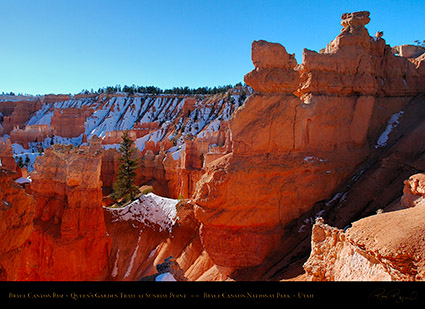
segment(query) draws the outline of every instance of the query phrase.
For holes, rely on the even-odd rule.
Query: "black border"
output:
[[[0,300],[2,304],[12,305],[65,304],[73,305],[86,304],[132,304],[175,305],[188,303],[199,304],[288,304],[294,305],[329,304],[342,305],[346,304],[405,305],[425,304],[425,283],[419,282],[0,282]]]

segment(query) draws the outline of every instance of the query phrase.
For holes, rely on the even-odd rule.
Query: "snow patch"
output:
[[[167,273],[163,273],[159,275],[155,278],[155,281],[177,281],[174,277],[170,272],[165,272]]]
[[[117,249],[116,258],[114,264],[113,269],[111,273],[111,276],[115,278],[117,276],[118,272],[118,266],[119,256],[120,248]]]
[[[114,149],[119,150],[119,149],[121,145],[122,144],[116,143],[114,144],[110,144],[102,145],[102,148],[106,150],[110,149]]]
[[[131,257],[129,266],[128,267],[124,276],[124,278],[126,278],[130,275],[134,265],[134,261],[137,255],[137,251],[138,251],[141,238],[142,232],[142,230],[141,230],[138,237],[136,246]]]
[[[175,159],[175,161],[181,158],[182,149],[179,149],[179,150],[172,153],[172,157],[174,161]]]
[[[200,132],[197,136],[198,138],[202,138],[207,137],[213,133],[219,131],[220,127],[220,120],[216,119],[215,119],[209,123],[202,132]]]
[[[177,219],[178,219],[176,206],[180,200],[167,198],[156,195],[153,193],[149,193],[141,196],[139,199],[134,201],[125,207],[121,208],[105,208],[113,214],[112,222],[118,222],[134,220],[144,224],[144,225],[152,227],[158,226],[160,231],[168,230],[170,232]]]
[[[380,136],[375,147],[375,149],[386,146],[389,138],[389,134],[392,132],[393,128],[397,127],[398,126],[400,117],[404,114],[404,111],[401,111],[397,113],[392,115],[390,119],[387,121],[387,125],[385,130]]]
[[[173,160],[179,160],[181,157],[182,153],[185,149],[186,148],[186,144],[184,144],[180,146],[174,146],[169,149],[169,151],[172,155]]]
[[[311,156],[306,156],[304,159],[304,161],[308,163],[312,163],[316,161],[322,162],[326,162],[328,160],[326,159],[322,159],[317,157]]]
[[[47,124],[50,125],[51,118],[53,115],[53,111],[49,112],[50,107],[51,109],[52,104],[44,103],[40,109],[29,119],[25,125]]]
[[[22,184],[31,183],[31,179],[25,178],[26,177],[21,177],[15,180],[15,182],[19,184]]]

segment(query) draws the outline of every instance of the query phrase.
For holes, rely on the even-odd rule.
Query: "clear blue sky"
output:
[[[243,76],[253,68],[250,57],[251,41],[261,39],[280,43],[301,62],[303,48],[320,50],[341,31],[340,18],[342,13],[364,10],[371,11],[371,21],[367,27],[371,35],[382,29],[387,43],[393,46],[425,39],[424,24],[425,0],[387,1],[360,0],[354,1],[335,0],[329,1],[282,1],[184,0],[119,0],[0,0],[0,91],[35,94],[56,93],[77,93],[82,90],[120,84],[153,85],[163,88],[183,86],[195,87],[234,84],[243,80]]]

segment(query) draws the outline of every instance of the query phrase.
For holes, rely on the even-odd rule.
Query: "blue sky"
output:
[[[384,39],[393,46],[425,39],[423,24],[425,9],[425,0],[387,1],[358,0],[354,1],[283,1],[189,0],[168,1],[154,0],[100,0],[0,0],[0,91],[35,94],[56,93],[77,93],[82,90],[119,84],[154,85],[160,88],[214,86],[243,82],[243,76],[253,68],[250,56],[251,41],[262,39],[282,44],[301,61],[303,48],[319,50],[340,33],[340,17],[342,13],[366,10],[371,11],[371,21],[367,26],[371,35],[380,30],[384,31]]]

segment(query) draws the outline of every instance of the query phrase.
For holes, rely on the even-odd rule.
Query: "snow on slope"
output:
[[[104,208],[108,211],[112,213],[112,222],[116,222],[129,221],[133,220],[142,223],[146,226],[154,227],[158,226],[160,231],[168,230],[170,232],[177,219],[177,213],[176,206],[179,201],[175,199],[165,198],[151,193],[143,195],[137,200],[122,208]]]
[[[377,142],[377,145],[375,145],[375,148],[384,147],[386,146],[389,138],[389,134],[392,132],[393,128],[397,127],[398,126],[400,117],[404,114],[404,111],[400,111],[400,112],[393,114],[387,122],[387,124],[386,128],[382,134],[380,136]]]
[[[187,98],[182,96],[164,95],[140,95],[129,96],[117,94],[112,96],[95,96],[71,99],[54,103],[43,103],[41,109],[34,113],[25,125],[37,125],[41,124],[50,125],[55,110],[60,109],[73,108],[84,109],[84,114],[87,116],[84,123],[87,140],[96,135],[101,138],[105,137],[108,132],[132,129],[136,124],[151,123],[155,122],[159,124],[158,129],[136,140],[136,146],[139,150],[143,150],[146,142],[151,141],[157,143],[167,137],[170,141],[178,135],[179,139],[173,141],[177,147],[171,153],[177,152],[174,157],[178,158],[184,142],[183,136],[190,134],[194,136],[205,137],[209,134],[219,130],[221,121],[228,121],[232,114],[244,102],[239,95],[224,95],[215,100],[208,96],[192,97],[196,100],[188,113],[181,113]],[[48,137],[43,141],[29,142],[29,150],[17,145],[13,146],[15,158],[21,157],[25,160],[27,155],[30,159],[29,169],[31,172],[36,156],[40,155],[40,149],[45,149],[55,143],[81,145],[83,139],[83,135],[69,139],[58,136]],[[117,148],[117,144],[102,146],[105,148]]]

